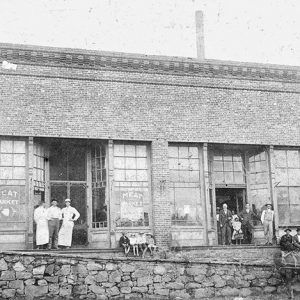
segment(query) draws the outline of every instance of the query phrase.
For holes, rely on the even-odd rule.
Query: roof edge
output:
[[[20,44],[0,43],[0,59],[18,63],[70,67],[74,67],[104,69],[110,68],[123,70],[128,69],[133,69],[137,71],[142,71],[155,72],[160,71],[165,72],[190,74],[198,76],[207,75],[226,77],[229,75],[237,77],[245,77],[262,79],[296,81],[300,81],[300,66],[296,66],[256,63],[220,60],[210,59],[200,60],[196,58],[140,54],[91,50],[76,48],[66,48]]]

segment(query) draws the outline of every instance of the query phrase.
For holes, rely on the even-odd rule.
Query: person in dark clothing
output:
[[[294,250],[296,251],[300,251],[300,227],[297,227],[296,232],[297,232],[296,235],[293,236],[293,240],[294,248],[295,248]]]
[[[254,227],[253,220],[255,216],[255,215],[251,209],[250,210],[250,205],[248,202],[245,206],[245,208],[239,215],[240,218],[242,222],[242,231],[244,235],[244,243],[247,244],[251,244],[253,236],[253,229]]]
[[[121,246],[124,250],[125,256],[127,256],[130,250],[130,242],[128,237],[126,236],[125,232],[122,232],[122,236],[120,238],[119,242],[120,248]]]
[[[231,245],[231,225],[232,215],[231,211],[227,209],[227,204],[225,203],[223,204],[223,208],[220,212],[219,220],[220,224],[221,232],[221,237],[222,243],[223,245],[228,244],[226,245]]]
[[[282,251],[289,252],[293,251],[295,248],[294,244],[293,243],[293,236],[289,233],[291,233],[291,229],[290,228],[286,228],[284,231],[287,233],[281,237],[280,242],[280,247]]]

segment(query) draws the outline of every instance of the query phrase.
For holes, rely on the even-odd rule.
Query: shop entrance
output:
[[[87,245],[88,241],[87,207],[87,189],[86,146],[77,142],[77,143],[61,140],[50,144],[50,152],[49,161],[50,171],[50,199],[56,199],[60,208],[65,206],[64,201],[67,197],[71,199],[71,205],[79,211],[80,217],[74,224],[72,245],[76,246],[83,245]]]
[[[217,188],[215,189],[216,197],[216,207],[217,221],[219,212],[222,208],[223,204],[226,203],[228,207],[229,210],[234,214],[239,214],[243,209],[246,202],[246,189],[244,188]],[[221,234],[220,229],[219,222],[217,222],[218,242],[219,246],[221,243]]]

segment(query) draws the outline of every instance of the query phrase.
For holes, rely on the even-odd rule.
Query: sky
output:
[[[295,65],[300,65],[300,0],[0,0],[0,42],[62,47],[79,48],[97,50],[172,56],[196,57],[195,11],[202,10],[204,15],[205,58],[237,61]]]

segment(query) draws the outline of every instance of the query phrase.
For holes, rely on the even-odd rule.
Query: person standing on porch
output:
[[[52,246],[54,249],[58,249],[58,238],[59,224],[62,217],[61,209],[57,206],[57,201],[56,199],[52,199],[50,208],[48,208],[47,213],[48,224],[49,234],[49,241],[47,249],[51,250]]]
[[[227,205],[226,203],[223,204],[223,208],[220,212],[220,217],[219,215],[220,220],[221,236],[222,244],[225,245],[225,244],[230,245],[231,243],[231,226],[232,214],[230,210],[228,210]]]
[[[49,240],[49,232],[47,214],[47,209],[45,206],[45,202],[41,201],[38,206],[34,211],[34,220],[36,224],[36,245],[38,249],[44,248],[43,247],[43,246],[48,244]]]
[[[62,209],[63,222],[60,230],[58,236],[58,245],[63,246],[67,247],[65,248],[70,248],[72,243],[72,235],[73,231],[74,223],[80,216],[80,214],[75,208],[71,206],[71,200],[69,199],[65,199],[65,203],[66,207]]]
[[[248,203],[246,203],[245,208],[239,215],[240,218],[242,222],[242,230],[244,234],[244,240],[245,244],[250,244],[252,243],[253,235],[253,231],[254,227],[253,220],[255,216],[255,215],[251,209],[250,208],[250,204]]]
[[[267,209],[265,210],[263,210],[261,217],[261,221],[263,225],[265,238],[266,240],[266,245],[272,245],[273,233],[273,228],[274,212],[272,209],[272,205],[270,204],[266,204]]]

